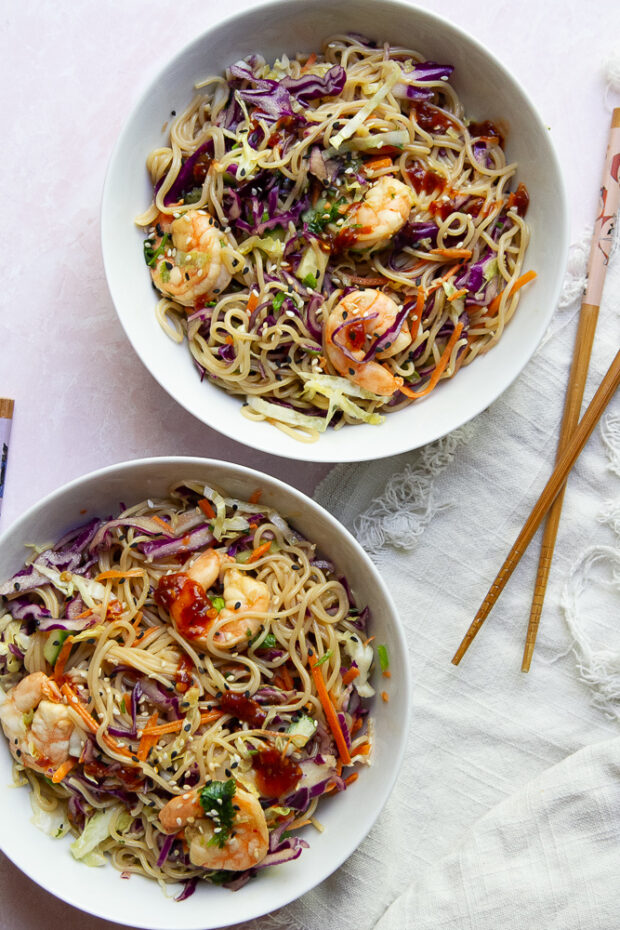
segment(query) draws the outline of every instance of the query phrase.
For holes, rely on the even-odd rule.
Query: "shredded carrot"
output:
[[[360,673],[359,669],[352,665],[342,676],[342,684],[346,686],[354,680]]]
[[[442,286],[444,282],[454,275],[461,267],[461,263],[458,263],[453,266],[441,277],[437,279],[428,287],[427,291],[427,295],[429,295]]]
[[[148,724],[142,732],[142,736],[159,736],[180,731],[187,722],[185,718],[154,726]],[[210,710],[212,711],[202,712],[200,720],[201,724],[211,723],[223,715],[217,710]]]
[[[141,647],[146,640],[150,638],[162,628],[158,627],[151,627],[144,632],[138,635],[137,639],[132,643],[132,647]]]
[[[357,772],[353,772],[346,778],[344,780],[347,787],[356,781],[359,777]]]
[[[468,259],[472,256],[472,251],[464,248],[436,248],[428,250],[430,255],[436,255],[449,260]]]
[[[70,707],[75,710],[87,727],[92,733],[96,733],[99,729],[100,725],[80,702],[78,696],[66,681],[62,686],[61,691],[67,697]],[[131,759],[133,755],[127,750],[118,744],[114,739],[104,732],[102,735],[102,741],[107,747],[118,753]]]
[[[82,612],[78,615],[77,619],[82,619],[92,615],[93,614],[93,610],[89,608]]]
[[[136,755],[140,761],[145,761],[147,758],[151,750],[156,744],[159,736],[151,734],[145,734],[143,730]],[[157,723],[158,713],[156,710],[148,720],[147,727],[155,727]]]
[[[309,662],[313,679],[329,726],[335,739],[339,754],[343,764],[349,765],[351,761],[349,752],[336,712],[327,692],[322,673],[317,664],[316,656],[313,654],[309,656]]]
[[[355,749],[355,755],[369,755],[371,747],[369,742],[365,742]]]
[[[135,630],[139,630],[138,629],[141,624],[143,617],[143,615],[141,611],[136,612],[136,616],[132,622],[132,625]]]
[[[170,524],[165,521],[157,515],[152,517],[152,520],[162,526],[169,535],[171,532],[171,528]]]
[[[364,163],[364,170],[378,170],[383,168],[392,167],[392,159],[386,156],[376,158],[372,158]]]
[[[511,285],[508,293],[508,297],[512,296],[526,284],[537,276],[536,271],[530,270],[521,276]],[[496,314],[499,309],[502,297],[506,292],[506,288],[501,293],[494,298],[488,306],[487,311],[487,315],[492,316]]]
[[[362,728],[363,724],[363,722],[361,718],[357,718],[353,723],[351,727],[351,733],[353,734],[357,732]]]
[[[387,281],[386,277],[372,276],[367,276],[349,275],[348,277],[351,283],[359,285],[372,287],[385,285]]]
[[[252,504],[258,504],[262,495],[262,488],[258,488],[248,497],[248,502]]]
[[[216,514],[210,502],[205,498],[198,501],[198,505],[205,516],[209,519],[215,518]]]
[[[279,668],[276,676],[281,683],[281,687],[285,690],[289,691],[294,689],[294,684],[293,679],[288,669],[285,664]],[[275,677],[274,680],[275,683]]]
[[[317,57],[316,53],[312,52],[309,56],[306,62],[301,69],[301,73],[304,73],[316,63]]]
[[[247,306],[247,311],[251,314],[255,310],[258,305],[258,296],[256,292],[252,291],[249,296]]]
[[[51,780],[54,784],[61,782],[68,773],[73,769],[76,764],[76,759],[68,759],[57,768],[52,776]]]
[[[128,569],[127,571],[111,570],[105,571],[96,576],[95,581],[100,582],[109,580],[113,580],[137,577],[142,577],[146,574],[144,569]]]
[[[382,691],[381,694],[382,700],[387,703],[388,701],[389,703],[389,696],[387,692],[386,691]]]
[[[389,679],[390,677],[391,679],[391,672],[389,669],[385,669],[382,673],[382,676]]]
[[[59,652],[54,665],[54,678],[56,682],[61,682],[64,677],[64,669],[72,648],[73,642],[73,636],[68,636],[64,641]]]
[[[370,644],[375,638],[375,636],[374,635],[369,637],[364,641],[363,645],[366,646]]]
[[[463,329],[463,325],[460,321],[455,328],[446,346],[426,387],[420,391],[416,392],[412,391],[404,385],[400,388],[401,392],[413,399],[418,399],[428,394],[434,389],[438,382],[449,361],[454,347],[460,336]]]
[[[247,561],[249,563],[255,562],[264,556],[268,552],[271,547],[272,542],[273,541],[269,540],[255,548],[250,556]]]
[[[457,299],[466,295],[467,293],[467,288],[462,288],[455,291],[452,295],[448,297],[448,302],[451,302]]]
[[[226,336],[224,340],[225,344],[229,345],[233,345],[234,341],[233,337],[230,334]]]
[[[57,684],[51,677],[46,684],[47,692],[46,696],[53,702],[57,703],[62,702],[62,695],[60,690]]]

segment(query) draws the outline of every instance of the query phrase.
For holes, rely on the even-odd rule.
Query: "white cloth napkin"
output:
[[[530,674],[522,675],[520,668],[539,544],[531,546],[460,667],[451,666],[451,657],[552,469],[588,251],[585,244],[572,250],[566,291],[544,342],[515,384],[475,421],[429,447],[388,460],[335,467],[319,488],[315,497],[356,534],[375,560],[396,601],[407,636],[414,688],[410,735],[402,773],[381,818],[356,853],[327,881],[292,905],[252,925],[261,930],[323,930],[336,914],[338,930],[471,928],[477,930],[556,926],[566,930],[608,930],[620,926],[620,844],[607,841],[619,831],[618,785],[604,787],[601,772],[618,776],[618,743],[609,743],[552,768],[582,748],[620,734],[620,635],[617,622],[620,575],[620,404],[615,397],[570,477],[538,641]],[[586,394],[588,403],[620,343],[620,262],[616,254],[609,269]],[[611,877],[605,895],[605,920],[601,922],[596,871]],[[580,783],[573,795],[565,788],[573,770]]]
[[[620,845],[620,737],[585,748],[545,772],[478,821],[462,846],[413,884],[396,900],[376,926],[376,930],[456,928],[463,930],[483,927],[517,930],[543,927],[547,930],[594,927],[607,930],[618,926],[618,894]]]

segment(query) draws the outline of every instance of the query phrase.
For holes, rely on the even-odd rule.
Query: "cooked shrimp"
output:
[[[221,847],[212,842],[218,828],[202,807],[199,798],[199,792],[188,792],[169,801],[159,813],[160,822],[164,833],[175,833],[185,827],[185,837],[189,847],[189,858],[193,865],[210,870],[225,869],[235,871],[242,871],[257,865],[267,855],[269,844],[269,835],[264,813],[257,798],[237,786],[232,802],[235,813],[231,834]]]
[[[0,722],[9,742],[11,752],[16,760],[26,766],[42,772],[55,768],[69,758],[69,745],[75,726],[67,706],[60,702],[60,694],[52,681],[43,672],[34,672],[24,678],[8,692],[5,700],[0,709]]]
[[[164,234],[170,231],[172,243],[166,246],[151,270],[153,282],[160,292],[185,306],[194,306],[199,298],[210,297],[226,288],[231,279],[231,275],[223,260],[223,250],[230,245],[226,235],[215,225],[212,217],[205,210],[189,210],[169,224],[163,221],[158,225]],[[163,236],[151,240],[155,249],[159,248]]]
[[[394,325],[399,309],[398,305],[388,296],[377,290],[367,289],[352,292],[338,302],[329,315],[325,329],[325,350],[327,357],[338,373],[364,389],[382,396],[391,396],[403,385],[403,379],[395,376],[383,365],[374,359],[364,362],[363,358],[372,344],[371,337],[378,338]],[[395,334],[392,342],[376,355],[376,359],[386,359],[406,349],[411,343],[411,336],[407,325],[404,321],[399,332]],[[339,344],[334,341],[334,335],[344,322],[346,326],[340,330],[337,337]],[[343,351],[343,346],[350,353],[351,357]]]
[[[415,200],[412,190],[404,183],[391,176],[384,176],[371,186],[362,201],[353,205],[339,234],[352,250],[376,249],[387,245],[390,239],[403,227],[409,216]]]
[[[208,647],[208,634],[215,622],[219,625],[212,638],[220,645],[227,648],[249,641],[260,630],[261,618],[254,615],[267,613],[270,603],[270,593],[266,584],[239,570],[234,559],[213,549],[208,549],[192,564],[185,574],[162,576],[156,592],[156,601],[168,609],[175,625],[180,633],[200,646]],[[218,611],[204,595],[218,580],[222,581],[224,606]],[[189,613],[192,622],[186,621]]]

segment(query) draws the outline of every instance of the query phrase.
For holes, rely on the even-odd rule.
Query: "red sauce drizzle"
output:
[[[220,699],[219,704],[220,709],[226,713],[230,713],[240,720],[247,722],[250,726],[260,728],[266,719],[266,713],[260,705],[254,700],[242,694],[233,691],[223,693]]]
[[[137,790],[144,785],[144,779],[138,770],[120,765],[111,766],[103,763],[95,759],[89,762],[83,762],[83,771],[84,775],[92,779],[101,780],[109,778],[119,780],[130,790]],[[105,791],[105,785],[101,786]]]
[[[528,191],[524,184],[520,183],[517,188],[517,190],[509,195],[508,204],[508,208],[514,206],[518,214],[523,217],[526,215],[530,200]]]
[[[197,159],[192,168],[192,179],[198,184],[202,184],[206,177],[212,160],[210,156],[203,152]]]
[[[203,637],[217,613],[202,587],[185,573],[180,572],[162,576],[154,593],[154,601],[169,611],[179,632],[188,639],[193,639]]]
[[[417,193],[423,192],[427,194],[432,194],[435,190],[444,191],[446,184],[446,180],[439,175],[432,171],[425,169],[421,163],[415,162],[411,167],[407,169],[407,174],[413,186]]]
[[[262,796],[268,798],[278,798],[291,792],[297,785],[302,775],[302,771],[299,765],[287,756],[282,757],[281,753],[276,748],[268,748],[259,751],[253,758],[252,764],[256,774],[256,784]]]
[[[175,675],[175,687],[178,692],[183,693],[187,691],[191,684],[191,671],[193,668],[193,664],[187,655],[184,652],[181,656]]]
[[[505,140],[503,134],[493,122],[489,120],[478,122],[473,122],[469,124],[468,129],[472,138],[484,137],[488,139],[496,138],[499,144],[503,149]]]
[[[424,102],[416,102],[412,109],[417,123],[422,130],[429,132],[436,132],[445,131],[451,126],[455,125],[454,120],[448,115],[435,107]]]

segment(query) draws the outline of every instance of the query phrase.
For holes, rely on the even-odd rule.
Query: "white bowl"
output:
[[[346,575],[359,603],[371,607],[372,633],[388,647],[391,669],[389,704],[376,697],[370,710],[377,730],[373,764],[363,769],[354,785],[342,794],[324,801],[318,811],[325,833],[307,827],[304,835],[310,845],[297,860],[266,870],[238,892],[202,883],[192,897],[180,904],[164,896],[157,882],[135,875],[125,881],[111,865],[92,869],[71,858],[69,837],[54,841],[31,823],[32,813],[28,788],[13,789],[11,759],[4,736],[0,737],[0,798],[1,846],[7,856],[33,880],[64,901],[107,920],[157,930],[207,930],[255,918],[289,903],[325,879],[350,856],[368,833],[389,796],[402,762],[409,720],[410,684],[406,645],[393,602],[372,562],[341,524],[305,495],[276,479],[244,467],[198,458],[167,457],[140,460],[107,467],[67,484],[35,505],[0,538],[0,580],[9,577],[24,563],[26,543],[56,541],[70,528],[96,515],[117,514],[121,500],[127,507],[145,498],[163,495],[175,479],[203,479],[242,499],[262,487],[262,502],[274,507],[308,538],[319,543],[320,550]]]
[[[279,0],[229,18],[185,47],[154,77],[128,119],[113,152],[104,189],[102,209],[102,236],[104,265],[112,298],[125,332],[142,361],[164,389],[194,416],[226,435],[255,448],[287,457],[312,461],[352,461],[374,459],[416,448],[443,436],[481,412],[511,384],[535,351],[555,308],[563,276],[568,245],[567,207],[559,166],[547,130],[520,84],[482,45],[455,26],[429,12],[389,0],[350,0],[344,4],[326,0]],[[532,197],[527,219],[532,231],[525,265],[539,273],[535,283],[523,291],[519,308],[498,345],[424,399],[388,417],[381,426],[361,425],[326,431],[315,444],[300,443],[265,422],[249,422],[240,412],[242,401],[205,382],[201,384],[186,344],[176,345],[164,333],[155,319],[156,296],[142,256],[143,233],[134,226],[133,219],[147,208],[152,196],[144,159],[152,148],[167,144],[162,127],[174,109],[179,113],[191,101],[194,82],[211,73],[221,73],[229,63],[258,50],[269,60],[281,54],[316,50],[328,35],[352,30],[419,51],[428,58],[456,65],[452,81],[469,117],[480,120],[493,119],[508,127],[507,158],[519,164],[518,180],[524,180]]]

